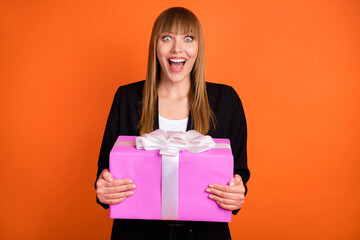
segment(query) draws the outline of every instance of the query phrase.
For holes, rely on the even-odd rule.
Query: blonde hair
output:
[[[194,38],[198,43],[198,55],[190,75],[191,82],[189,96],[190,110],[192,118],[192,125],[194,129],[203,134],[207,134],[211,124],[214,124],[215,118],[211,110],[206,90],[206,86],[204,72],[204,42],[202,30],[200,23],[196,16],[189,10],[181,7],[174,7],[166,10],[159,15],[154,24],[150,40],[148,59],[147,75],[143,91],[142,108],[142,112],[140,122],[140,134],[148,133],[153,131],[155,106],[157,102],[157,89],[160,78],[161,69],[157,57],[156,50],[157,40],[160,35],[165,32],[172,32],[177,33],[181,30],[188,33],[192,33]]]

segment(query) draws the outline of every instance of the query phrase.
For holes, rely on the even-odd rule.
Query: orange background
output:
[[[206,81],[224,83],[234,86],[243,101],[247,118],[249,135],[248,144],[249,166],[252,174],[244,207],[230,224],[234,239],[360,239],[360,155],[358,150],[360,137],[360,2],[355,0],[293,1],[282,0],[224,1],[182,0],[181,5],[195,12],[203,25],[206,49]],[[0,2],[0,119],[1,123],[0,144],[1,160],[0,171],[0,239],[109,239],[111,224],[108,213],[95,203],[94,185],[99,150],[107,116],[116,89],[120,85],[144,79],[146,69],[148,44],[153,22],[160,12],[179,3],[168,1],[83,1],[79,0],[57,1],[33,1],[9,0]]]

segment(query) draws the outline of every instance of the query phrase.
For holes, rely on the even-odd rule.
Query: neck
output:
[[[164,79],[161,79],[158,88],[158,93],[160,97],[165,97],[175,99],[179,98],[188,97],[188,96],[190,89],[190,77],[178,82],[176,82],[168,81]]]

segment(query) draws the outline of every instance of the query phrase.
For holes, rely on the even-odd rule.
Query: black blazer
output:
[[[216,124],[210,128],[208,134],[214,138],[226,138],[230,139],[234,160],[234,174],[239,174],[243,181],[247,193],[247,188],[246,184],[250,176],[249,170],[247,166],[247,153],[246,149],[247,131],[245,116],[241,101],[237,94],[233,88],[222,84],[206,83],[206,88],[210,105],[216,119]],[[102,143],[98,164],[97,179],[103,170],[109,167],[109,154],[116,140],[119,135],[139,135],[139,131],[138,124],[140,120],[142,104],[142,94],[144,81],[138,82],[119,87],[115,95],[114,100],[108,118]],[[135,233],[131,230],[130,225],[135,224],[139,226],[140,222],[163,222],[165,221],[133,220],[122,220],[118,219],[114,221],[113,232],[113,236],[120,227],[123,235],[125,230],[129,231],[129,236]],[[154,129],[159,129],[158,118],[158,112],[156,107],[154,122]],[[191,118],[191,114],[189,114],[187,130],[192,130]],[[209,223],[204,222],[203,228],[209,233]],[[105,208],[109,208],[107,204],[102,204],[97,199],[97,202]],[[149,228],[149,231],[157,227],[142,226],[142,228]],[[194,222],[194,225],[201,225],[201,222]],[[212,223],[216,225],[224,225],[224,223]],[[210,239],[214,239],[214,234],[210,234]],[[217,229],[211,225],[210,229]],[[234,214],[238,213],[238,210],[232,213]],[[139,239],[147,239],[145,238],[136,238]],[[120,226],[120,222],[123,227]]]

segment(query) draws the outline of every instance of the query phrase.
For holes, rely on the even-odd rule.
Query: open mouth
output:
[[[183,68],[186,62],[186,59],[182,58],[171,58],[167,61],[169,62],[170,69],[175,72],[180,72]]]

